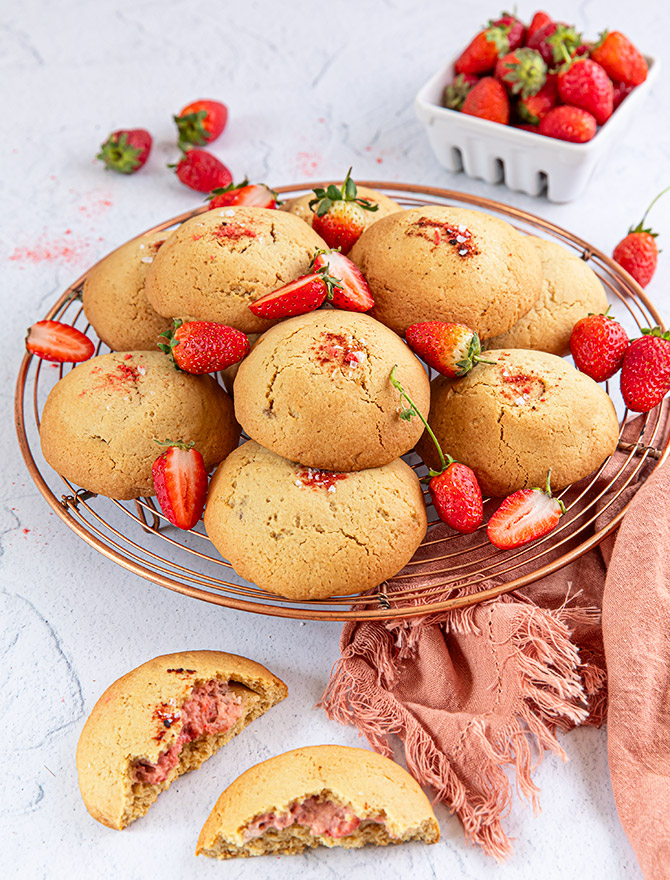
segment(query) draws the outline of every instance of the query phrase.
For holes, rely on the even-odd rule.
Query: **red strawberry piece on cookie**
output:
[[[161,511],[171,523],[181,529],[188,530],[193,528],[199,520],[204,508],[207,492],[207,476],[202,455],[190,444],[179,442],[164,441],[168,447],[155,461],[152,468],[154,488]]]
[[[203,150],[191,149],[186,152],[176,166],[168,166],[175,167],[177,176],[182,183],[194,190],[208,193],[217,188],[223,188],[232,182],[232,175],[228,168],[213,155]]]
[[[670,332],[663,332],[660,327],[642,330],[643,336],[631,342],[624,356],[620,377],[620,387],[625,405],[634,412],[647,412],[659,404],[670,390]]]
[[[500,549],[512,549],[543,537],[555,528],[565,510],[563,503],[552,496],[550,488],[550,471],[545,490],[537,488],[519,490],[506,498],[490,518],[487,527],[487,535],[492,544]]]
[[[317,272],[322,271],[339,284],[335,283],[331,285],[327,296],[330,303],[336,308],[350,311],[363,312],[367,311],[374,306],[374,301],[368,284],[360,270],[351,260],[336,250],[325,251],[318,251],[313,261],[313,267]]]
[[[213,100],[203,99],[191,103],[184,107],[178,115],[173,117],[178,129],[179,136],[178,141],[180,147],[185,150],[188,145],[200,146],[212,142],[218,138],[225,128],[228,117],[228,110],[225,104]]]
[[[624,355],[630,340],[624,328],[609,315],[609,307],[604,314],[593,314],[581,319],[574,325],[569,342],[570,350],[577,368],[599,383],[612,377],[621,367]]]
[[[96,158],[104,162],[106,168],[124,174],[132,174],[141,168],[148,159],[152,144],[151,134],[143,129],[122,129],[112,133],[102,145]]]
[[[247,336],[239,330],[220,323],[199,321],[186,322],[176,319],[173,328],[159,335],[166,338],[168,342],[160,342],[158,347],[172,358],[174,363],[179,369],[192,374],[204,374],[226,369],[244,358],[249,351],[249,342]]]
[[[325,302],[328,292],[328,286],[322,273],[314,273],[301,277],[258,299],[249,306],[250,310],[258,317],[270,319],[285,318],[303,314],[316,310]]]
[[[319,188],[314,189],[315,197],[309,203],[310,210],[314,212],[312,227],[315,232],[322,237],[330,248],[339,248],[343,254],[347,254],[367,226],[366,212],[378,211],[378,206],[366,199],[358,197],[356,185],[351,176],[351,168],[349,168],[341,189],[331,183],[327,189]]]
[[[239,184],[232,183],[227,186],[215,188],[208,197],[210,209],[240,205],[273,209],[277,208],[278,200],[277,193],[264,184],[250,184],[246,178]]]
[[[93,343],[85,334],[68,324],[51,320],[43,320],[34,324],[29,328],[25,343],[27,351],[44,360],[60,363],[73,362],[82,362],[89,359],[94,353],[95,347]]]

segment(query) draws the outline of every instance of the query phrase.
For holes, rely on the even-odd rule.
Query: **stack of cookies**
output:
[[[378,206],[349,255],[366,277],[376,304],[369,314],[326,308],[282,320],[258,317],[248,307],[261,297],[309,272],[314,255],[328,246],[312,228],[307,196],[293,201],[283,211],[243,206],[212,210],[186,221],[175,232],[142,236],[112,254],[89,274],[84,290],[84,311],[101,339],[115,351],[76,366],[53,390],[44,409],[41,434],[44,456],[62,475],[88,490],[120,499],[153,494],[151,467],[164,440],[194,442],[209,469],[219,466],[211,480],[204,520],[209,539],[239,574],[268,592],[299,601],[368,591],[404,568],[425,536],[427,524],[423,493],[416,475],[400,458],[417,445],[427,463],[436,466],[436,453],[418,418],[407,419],[400,393],[389,380],[392,370],[447,452],[474,469],[485,493],[499,495],[543,483],[551,466],[556,489],[588,475],[614,450],[619,427],[611,401],[599,386],[564,361],[572,326],[579,318],[607,307],[603,287],[586,264],[556,244],[523,234],[504,221],[478,211],[436,205],[405,210],[382,194],[361,188],[362,195]],[[157,347],[157,337],[174,319],[221,322],[250,335],[253,350],[224,380],[235,402],[212,377],[180,373]],[[426,370],[402,338],[409,325],[432,320],[464,323],[479,334],[488,350],[487,360],[462,379],[435,379],[432,392]],[[250,439],[238,447],[240,426]]]

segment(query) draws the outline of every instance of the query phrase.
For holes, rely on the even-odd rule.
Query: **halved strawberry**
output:
[[[328,287],[322,274],[314,273],[299,278],[270,293],[263,296],[248,306],[255,316],[269,319],[290,317],[307,313],[319,308],[325,300],[328,292]]]
[[[64,323],[51,320],[43,320],[32,325],[29,329],[26,338],[26,350],[44,360],[62,363],[67,362],[81,362],[90,358],[95,350],[94,343],[84,334],[72,326]]]
[[[551,532],[556,526],[565,509],[563,502],[551,496],[549,472],[545,489],[536,488],[519,490],[506,498],[490,518],[487,527],[487,535],[492,544],[501,549],[511,549],[535,540]]]
[[[333,306],[340,309],[358,312],[365,312],[374,306],[374,301],[368,284],[360,270],[352,261],[337,250],[324,251],[320,250],[316,252],[312,266],[317,271],[322,270],[331,278],[341,282],[341,286],[331,284],[327,297]]]
[[[240,184],[231,183],[227,186],[215,188],[208,197],[210,209],[238,205],[261,207],[272,209],[277,208],[278,200],[277,193],[264,184],[249,184],[248,179],[244,179]]]
[[[161,510],[172,524],[181,529],[188,530],[193,528],[201,517],[207,494],[207,476],[202,455],[189,443],[164,441],[168,447],[155,461],[152,468],[154,488]]]

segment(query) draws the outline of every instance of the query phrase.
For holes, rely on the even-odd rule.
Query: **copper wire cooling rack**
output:
[[[563,567],[597,545],[617,527],[626,509],[627,503],[600,529],[595,517],[614,504],[629,487],[665,460],[670,452],[670,443],[662,416],[662,405],[639,419],[632,433],[628,411],[623,412],[620,431],[626,430],[626,441],[619,444],[620,463],[614,470],[605,463],[591,478],[561,493],[568,509],[557,528],[543,539],[504,555],[487,542],[484,530],[475,545],[446,530],[429,508],[429,532],[414,558],[400,574],[376,591],[360,595],[299,602],[274,596],[239,578],[228,561],[221,559],[204,532],[202,522],[188,534],[170,526],[149,497],[126,503],[85,492],[53,472],[41,457],[38,434],[41,409],[49,391],[69,366],[55,368],[27,354],[19,371],[15,399],[15,413],[19,444],[31,476],[52,509],[77,535],[108,558],[149,581],[191,597],[240,610],[283,617],[330,620],[403,618],[469,605],[521,587]],[[519,229],[555,240],[578,254],[594,269],[607,291],[616,315],[633,329],[662,323],[659,315],[638,284],[610,258],[576,236],[536,216],[488,199],[437,188],[371,181],[363,184],[382,191],[406,207],[441,204],[475,207],[505,218]],[[71,323],[93,337],[93,330],[86,322],[79,296],[87,274],[82,275],[62,295],[45,317]],[[288,198],[308,193],[314,186],[327,186],[330,181],[281,187],[278,191]],[[158,225],[148,232],[162,232],[205,210],[204,206]],[[407,459],[421,477],[426,469],[413,453]],[[98,341],[97,354],[107,349]],[[496,501],[486,504],[490,514]]]

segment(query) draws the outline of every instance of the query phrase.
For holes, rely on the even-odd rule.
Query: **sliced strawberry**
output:
[[[193,528],[201,517],[207,494],[207,476],[202,455],[190,444],[165,442],[171,445],[155,461],[152,468],[154,488],[161,510],[171,523],[181,529],[188,530]]]
[[[248,180],[246,179],[239,184],[232,183],[227,186],[214,189],[209,197],[209,208],[211,209],[235,205],[262,207],[270,209],[276,208],[278,203],[277,193],[264,184],[248,184]]]
[[[326,282],[321,274],[316,273],[303,276],[266,295],[261,297],[249,306],[252,312],[258,317],[271,319],[288,317],[308,313],[320,307],[326,299],[328,288]]]
[[[92,341],[83,333],[70,325],[50,320],[43,320],[31,326],[26,337],[26,348],[30,353],[48,361],[61,362],[81,362],[89,359],[95,351],[95,347]]]
[[[549,473],[545,490],[537,488],[520,490],[507,497],[491,517],[487,526],[487,535],[492,544],[501,549],[511,549],[533,541],[551,532],[556,526],[565,509],[563,503],[551,495]]]
[[[358,312],[365,312],[374,306],[374,301],[368,284],[360,270],[352,261],[337,250],[318,251],[313,262],[313,267],[316,271],[323,270],[331,278],[341,283],[341,287],[335,284],[331,285],[328,294],[328,299],[335,308]]]

